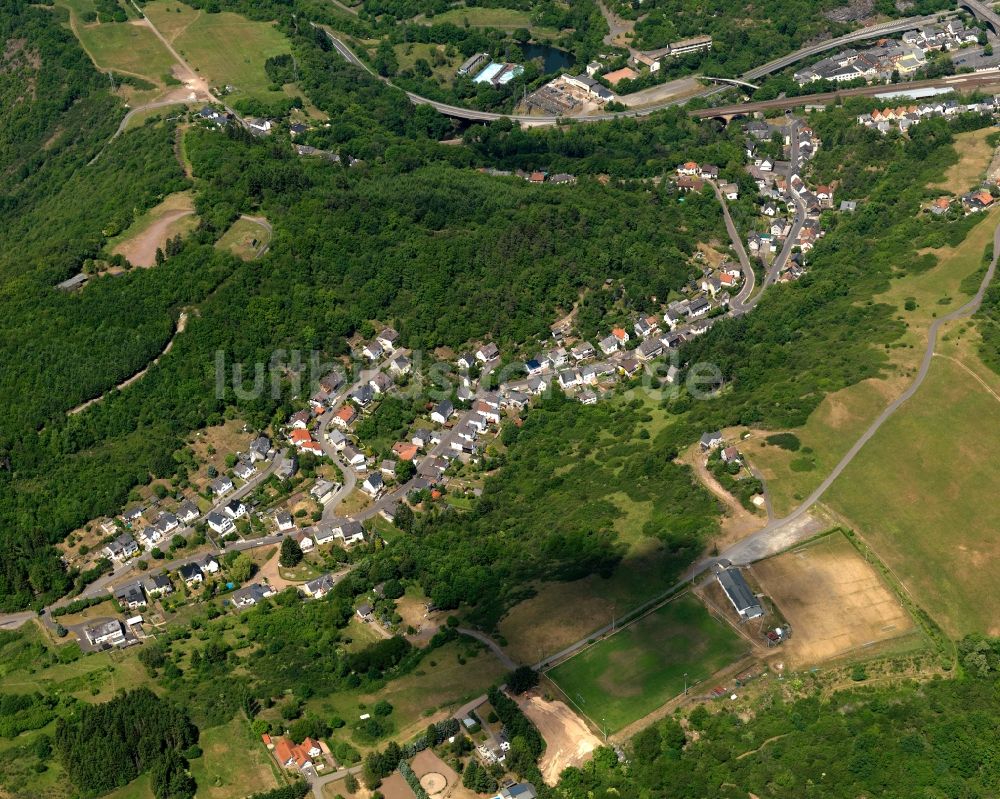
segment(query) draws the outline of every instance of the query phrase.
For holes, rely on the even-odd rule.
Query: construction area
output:
[[[585,115],[598,112],[602,109],[601,103],[591,94],[584,89],[569,82],[565,76],[560,76],[541,87],[527,96],[523,104],[525,113],[535,113],[547,115]]]

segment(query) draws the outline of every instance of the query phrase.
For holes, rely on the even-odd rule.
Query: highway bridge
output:
[[[810,45],[748,71],[742,76],[744,80],[751,81],[782,70],[802,60],[845,45],[899,33],[916,28],[932,24],[955,14],[957,12],[946,12],[933,15],[901,19],[862,28],[845,35]]]
[[[978,74],[899,84],[889,87],[881,84],[859,88],[759,102],[752,102],[692,111],[694,118],[729,118],[754,112],[836,102],[842,97],[872,95],[908,88],[941,87],[967,90],[987,84],[999,84],[1000,78],[995,74]],[[720,93],[721,87],[713,87],[693,96],[667,100],[653,105],[621,112],[597,114],[577,117],[552,115],[523,115],[483,111],[451,105],[410,92],[404,92],[414,105],[429,105],[443,115],[473,122],[484,122],[507,119],[527,127],[550,126],[566,122],[595,122],[647,116],[667,108],[685,104],[695,97],[707,97]],[[843,36],[816,43],[748,71],[738,79],[700,76],[704,80],[756,89],[752,81],[819,53],[847,44],[897,33],[939,21],[958,12],[947,12],[934,15],[906,18],[859,29]],[[323,30],[338,53],[346,60],[391,85],[391,81],[375,74],[348,46],[328,29],[311,23]],[[959,4],[990,24],[991,17],[1000,28],[1000,16],[980,0],[959,0]]]
[[[980,0],[959,0],[957,5],[968,10],[978,19],[984,22],[990,27],[994,34],[1000,34],[1000,16],[993,9],[991,5]]]

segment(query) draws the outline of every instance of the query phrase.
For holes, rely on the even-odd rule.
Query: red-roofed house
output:
[[[298,429],[291,430],[290,438],[291,442],[297,447],[300,448],[305,444],[312,441],[312,436],[308,430]]]
[[[275,757],[282,766],[287,769],[297,769],[301,771],[309,769],[322,769],[324,764],[316,760],[323,755],[323,750],[319,742],[307,737],[301,744],[297,744],[282,736],[274,744],[273,749]]]
[[[393,445],[392,450],[401,461],[412,461],[416,456],[419,448],[414,444],[410,442],[398,442]]]
[[[677,174],[682,175],[693,176],[699,174],[700,168],[698,164],[692,161],[690,161],[685,163],[677,168]]]
[[[612,331],[612,335],[621,343],[629,342],[630,336],[624,328],[614,328]]]
[[[337,410],[332,421],[341,428],[347,428],[354,422],[358,415],[356,409],[351,405],[345,403],[342,407]]]
[[[304,443],[298,448],[302,451],[311,453],[319,457],[323,455],[322,446],[317,442],[311,440]]]

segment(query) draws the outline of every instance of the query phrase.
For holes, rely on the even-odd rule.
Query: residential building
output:
[[[142,587],[149,598],[160,596],[167,595],[173,592],[173,586],[166,574],[161,574],[147,576],[143,581]]]
[[[248,508],[240,499],[235,499],[226,504],[224,511],[230,518],[234,520],[242,517],[248,514]]]
[[[220,535],[225,535],[235,530],[235,526],[232,519],[220,513],[214,511],[209,513],[206,520],[209,528]]]
[[[700,445],[703,451],[713,450],[722,444],[724,440],[721,431],[716,431],[712,432],[707,432],[702,435],[700,441]]]
[[[454,406],[450,400],[442,400],[434,409],[431,414],[431,419],[439,424],[445,424],[454,412]]]
[[[92,646],[117,646],[123,644],[126,640],[124,632],[124,628],[120,620],[116,619],[112,619],[101,624],[85,627],[84,632],[86,638]]]
[[[359,522],[354,520],[344,520],[337,525],[334,529],[335,535],[343,541],[345,545],[350,545],[356,543],[362,543],[365,539],[365,533],[363,525]]]
[[[322,598],[333,589],[334,585],[333,574],[327,573],[318,578],[308,582],[301,586],[302,593],[311,598],[318,599]]]
[[[140,582],[134,581],[118,588],[114,594],[115,599],[124,607],[133,610],[147,605],[147,600],[142,586]]]
[[[118,562],[122,562],[130,558],[139,552],[139,547],[133,536],[130,533],[126,532],[121,534],[104,547],[104,553],[113,560]]]
[[[216,497],[220,497],[234,490],[235,486],[231,478],[225,475],[222,475],[211,482],[209,486],[211,491]]]
[[[186,500],[178,507],[176,515],[184,524],[189,524],[194,521],[200,516],[200,512],[197,506],[191,500]]]
[[[498,345],[492,342],[485,345],[478,350],[475,355],[476,359],[482,363],[486,363],[495,359],[500,355]]]
[[[200,584],[204,579],[204,573],[200,566],[196,563],[188,563],[183,565],[178,569],[178,573],[181,579],[189,586]]]
[[[376,340],[385,352],[390,352],[394,349],[399,338],[398,332],[394,329],[390,327],[386,327],[376,335]]]
[[[376,497],[384,489],[384,482],[381,472],[371,472],[363,482],[361,488],[372,497]]]

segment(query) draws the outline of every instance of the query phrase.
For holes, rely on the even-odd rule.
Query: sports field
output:
[[[547,673],[572,702],[597,725],[606,723],[609,732],[616,731],[641,718],[684,691],[686,673],[688,686],[695,686],[744,654],[749,646],[727,624],[711,615],[695,597],[687,594],[667,604],[611,637],[589,648]]]
[[[792,625],[793,637],[784,647],[786,658],[794,666],[811,666],[888,640],[900,638],[916,630],[914,622],[899,600],[885,584],[873,566],[865,560],[843,534],[836,532],[810,544],[757,563],[751,570],[764,592],[772,599],[783,616]]]
[[[1000,560],[1000,538],[997,534],[995,506],[1000,487],[1000,475],[993,456],[1000,438],[1000,399],[996,377],[974,359],[967,364],[990,388],[986,387],[957,362],[937,356],[923,385],[916,395],[893,416],[846,470],[827,495],[826,502],[854,526],[901,581],[913,599],[953,637],[976,631],[1000,635],[1000,592],[996,592],[991,565]]]
[[[193,69],[213,87],[234,86],[233,98],[248,96],[266,100],[285,99],[284,93],[269,91],[270,82],[264,70],[265,61],[270,57],[290,52],[290,44],[272,23],[252,21],[240,15],[228,12],[209,14],[173,0],[155,0],[144,5],[146,15]]]

